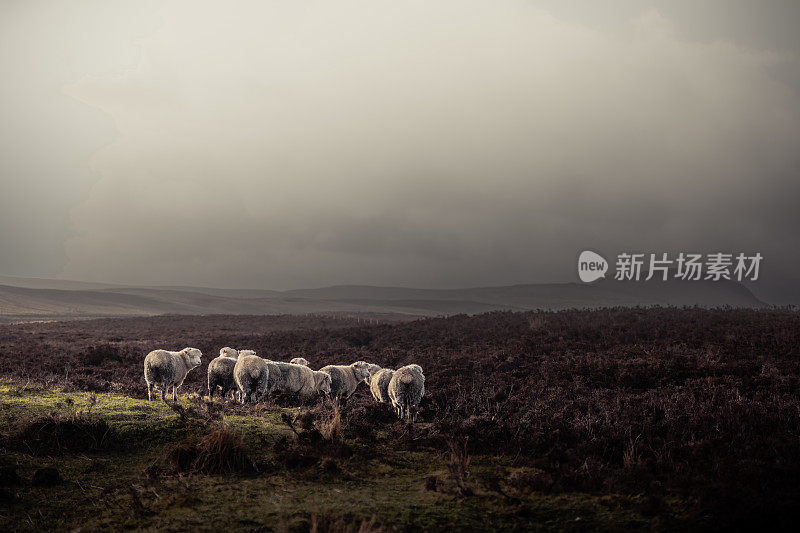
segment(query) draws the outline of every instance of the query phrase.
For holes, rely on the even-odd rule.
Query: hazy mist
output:
[[[7,78],[0,88],[0,180],[0,274],[129,283],[166,283],[279,289],[351,283],[432,287],[476,286],[575,280],[575,258],[586,247],[612,256],[619,251],[672,252],[762,252],[762,279],[752,288],[771,303],[799,302],[800,94],[799,8],[784,2],[622,2],[610,3],[463,0],[294,2],[4,2],[0,7],[0,65]]]

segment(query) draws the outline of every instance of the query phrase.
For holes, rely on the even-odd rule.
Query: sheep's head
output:
[[[229,347],[225,347],[221,349],[220,350],[220,356],[229,358],[236,359],[238,358],[239,354],[235,349]]]
[[[407,366],[407,368],[411,370],[420,374],[423,374],[423,370],[421,366],[416,364],[412,364]]]
[[[290,363],[304,366],[308,366],[310,364],[309,363],[305,358],[301,357],[297,357],[292,359],[291,359]]]
[[[322,392],[326,395],[331,395],[331,377],[328,373],[324,372],[317,371],[313,371],[314,378],[315,382],[315,388],[318,392]]]
[[[364,378],[364,380],[368,385],[371,381],[371,377],[381,370],[381,366],[374,364],[367,364],[368,374],[366,378]]]
[[[238,356],[242,357],[247,356],[256,356],[256,352],[253,350],[239,350],[238,352]]]
[[[183,356],[186,363],[189,368],[195,368],[201,364],[201,359],[202,353],[199,349],[195,348],[191,348],[187,347],[182,350]]]
[[[358,361],[350,365],[354,370],[356,378],[360,381],[363,380],[368,382],[370,374],[369,364],[364,361]]]

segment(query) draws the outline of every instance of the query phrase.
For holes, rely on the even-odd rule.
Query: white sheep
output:
[[[369,378],[369,364],[363,361],[358,361],[349,365],[328,365],[320,369],[321,372],[328,373],[331,377],[331,393],[330,395],[332,399],[345,398],[349,398],[355,391],[358,385]]]
[[[327,397],[329,397],[331,393],[331,377],[329,373],[318,371],[311,371],[314,379],[314,386],[317,393],[320,393]]]
[[[299,396],[304,399],[312,398],[321,393],[328,395],[331,393],[331,379],[328,373],[312,370],[307,366],[283,362],[267,361],[270,371],[270,377],[269,392],[292,394]]]
[[[296,357],[290,360],[291,365],[292,364],[296,364],[304,366],[308,366],[309,364],[308,360],[302,357]]]
[[[367,363],[368,376],[365,379],[365,381],[368,385],[370,382],[370,376],[381,369],[380,365],[373,364],[369,363]]]
[[[401,420],[405,420],[408,423],[416,420],[418,406],[424,395],[425,390],[424,385],[425,379],[422,368],[418,365],[412,364],[400,368],[396,370],[390,380],[388,387],[388,394],[398,416]]]
[[[220,350],[220,356],[214,359],[209,363],[207,375],[208,377],[208,383],[209,399],[213,399],[214,393],[219,386],[222,390],[222,397],[225,399],[230,391],[236,391],[237,387],[234,378],[234,368],[240,353],[229,347],[225,347]]]
[[[388,393],[388,389],[390,381],[395,372],[394,370],[387,368],[381,368],[376,365],[370,365],[370,375],[367,381],[374,399],[380,403],[387,403],[391,401]]]
[[[247,351],[241,351],[234,368],[234,380],[239,390],[241,404],[257,400],[267,392],[269,381],[269,368],[265,360],[257,356],[250,353],[243,355],[241,354]]]
[[[224,347],[220,349],[219,354],[220,352],[220,357],[227,357],[235,359],[237,359],[240,354],[240,352],[230,347]]]
[[[147,355],[144,361],[144,375],[148,389],[148,400],[152,401],[153,388],[157,385],[161,391],[161,398],[165,401],[165,395],[169,386],[173,387],[173,401],[177,401],[177,388],[181,386],[188,372],[201,364],[202,353],[199,349],[187,347],[180,351],[176,352],[164,350],[154,350]]]

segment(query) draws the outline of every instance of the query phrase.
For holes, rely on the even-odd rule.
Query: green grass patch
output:
[[[134,529],[139,530],[233,530],[300,531],[356,528],[364,522],[381,529],[401,531],[436,530],[452,531],[669,529],[683,524],[680,501],[659,502],[655,513],[644,498],[609,495],[524,493],[496,480],[512,471],[510,457],[475,456],[470,464],[471,497],[460,496],[448,471],[449,456],[445,450],[400,445],[383,437],[367,445],[355,439],[329,444],[300,443],[281,415],[297,416],[301,410],[214,404],[209,408],[200,398],[179,397],[179,403],[185,410],[184,417],[160,401],[151,402],[122,395],[65,392],[0,381],[0,422],[4,439],[11,437],[21,421],[50,416],[79,417],[105,422],[117,438],[115,447],[33,454],[7,443],[1,466],[14,469],[23,482],[0,489],[0,530]],[[182,446],[204,455],[178,469],[170,454]],[[42,486],[32,483],[38,469],[56,467],[62,481]],[[306,459],[295,463],[289,460],[292,452]]]

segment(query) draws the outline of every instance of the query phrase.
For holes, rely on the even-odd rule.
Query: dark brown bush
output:
[[[258,470],[249,457],[241,435],[233,431],[226,424],[222,424],[200,439],[197,447],[198,452],[193,467],[196,472],[211,474],[254,473]]]
[[[7,447],[38,455],[51,455],[65,453],[75,453],[98,452],[108,450],[118,443],[117,433],[111,428],[105,419],[78,412],[67,415],[52,414],[17,420],[5,439]]]
[[[165,454],[166,468],[160,464],[152,465],[145,474],[152,476],[161,473],[198,473],[219,475],[224,474],[253,474],[258,472],[258,468],[249,456],[241,435],[232,430],[225,424],[217,424],[212,430],[198,440],[183,441],[168,448]]]

